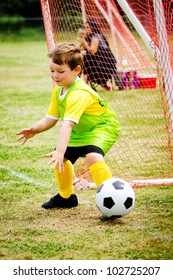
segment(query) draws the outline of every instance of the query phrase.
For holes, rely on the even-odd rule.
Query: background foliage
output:
[[[19,0],[9,0],[7,1],[3,0],[1,1],[0,2],[0,16],[15,16],[19,15],[25,17],[29,17],[42,16],[41,14],[41,10],[40,1],[36,0],[27,0],[23,1]]]
[[[0,39],[1,41],[8,40],[10,36],[10,40],[16,40],[16,35],[22,39],[24,37],[28,37],[33,39],[32,34],[36,35],[36,37],[34,37],[39,39],[41,34],[41,39],[43,39],[44,31],[44,27],[42,18],[42,14],[40,2],[39,0],[27,0],[23,1],[19,0],[11,0],[7,1],[4,0],[0,1]]]

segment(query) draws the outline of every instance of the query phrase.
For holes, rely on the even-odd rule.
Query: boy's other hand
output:
[[[53,164],[53,165],[54,170],[57,166],[59,173],[60,173],[64,171],[64,154],[63,156],[60,152],[56,151],[53,151],[53,152],[46,154],[45,157],[51,157],[51,159],[48,163],[48,165]]]

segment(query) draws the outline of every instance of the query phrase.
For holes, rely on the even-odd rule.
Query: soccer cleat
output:
[[[60,194],[56,194],[58,195],[53,196],[50,200],[42,204],[42,208],[48,209],[57,208],[69,208],[76,207],[78,204],[78,200],[76,195],[74,194],[70,194],[72,195],[68,198],[67,199],[60,196]]]

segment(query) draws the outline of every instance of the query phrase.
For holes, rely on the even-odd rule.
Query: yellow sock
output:
[[[73,183],[73,177],[74,173],[73,171],[73,167],[70,161],[68,160],[64,162],[64,171],[60,173],[59,172],[57,166],[54,170],[54,172],[56,179],[57,185],[59,190],[59,194],[64,198],[69,198],[71,194],[75,193],[74,192]]]
[[[97,162],[93,164],[89,167],[89,170],[93,180],[97,187],[104,181],[110,178],[112,178],[112,174],[109,167],[108,166],[104,161],[100,161],[102,162]]]

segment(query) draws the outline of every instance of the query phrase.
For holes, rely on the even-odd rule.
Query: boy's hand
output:
[[[24,142],[23,140],[22,145],[25,144],[25,143],[28,139],[33,137],[36,133],[34,132],[33,128],[27,128],[23,129],[16,133],[16,135],[22,135],[16,140],[19,141],[22,139],[24,139]]]
[[[60,173],[64,171],[64,155],[57,151],[54,151],[45,155],[47,157],[51,157],[51,159],[48,163],[48,165],[53,164],[53,168],[55,169],[57,165],[57,167],[59,172]]]

